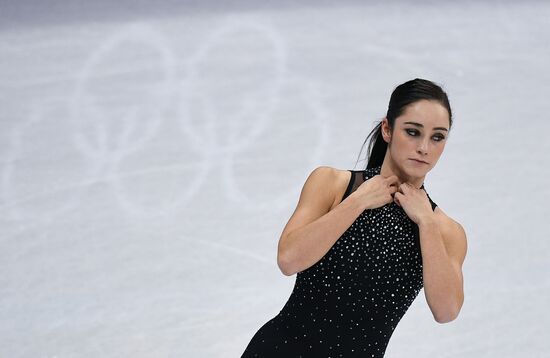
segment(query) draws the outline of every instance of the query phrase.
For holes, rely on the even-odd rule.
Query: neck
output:
[[[406,182],[412,184],[415,188],[419,189],[423,185],[424,181],[424,177],[412,177],[408,175],[395,166],[393,162],[388,158],[386,157],[381,167],[380,174],[384,177],[389,177],[393,175],[396,175],[398,179],[398,186]]]

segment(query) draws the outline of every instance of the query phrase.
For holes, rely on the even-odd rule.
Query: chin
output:
[[[403,172],[411,176],[412,177],[420,177],[425,175],[431,168],[432,167],[428,164],[418,164],[408,159],[406,159],[407,164],[403,166]]]

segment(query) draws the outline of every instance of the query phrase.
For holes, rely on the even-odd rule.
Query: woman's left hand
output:
[[[417,224],[418,224],[424,219],[434,214],[428,197],[424,189],[419,189],[408,183],[402,183],[394,194],[394,202],[403,208],[409,218]]]

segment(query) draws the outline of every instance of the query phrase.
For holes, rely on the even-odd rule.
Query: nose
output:
[[[428,143],[425,139],[424,141],[421,141],[420,145],[417,149],[417,152],[420,154],[427,154],[427,151]]]

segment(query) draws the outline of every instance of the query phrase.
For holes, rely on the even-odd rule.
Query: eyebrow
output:
[[[423,125],[423,124],[415,122],[407,121],[408,122],[404,122],[404,124],[411,124],[421,128],[425,127]],[[448,132],[448,129],[444,127],[435,127],[432,129],[437,130],[443,130]]]

